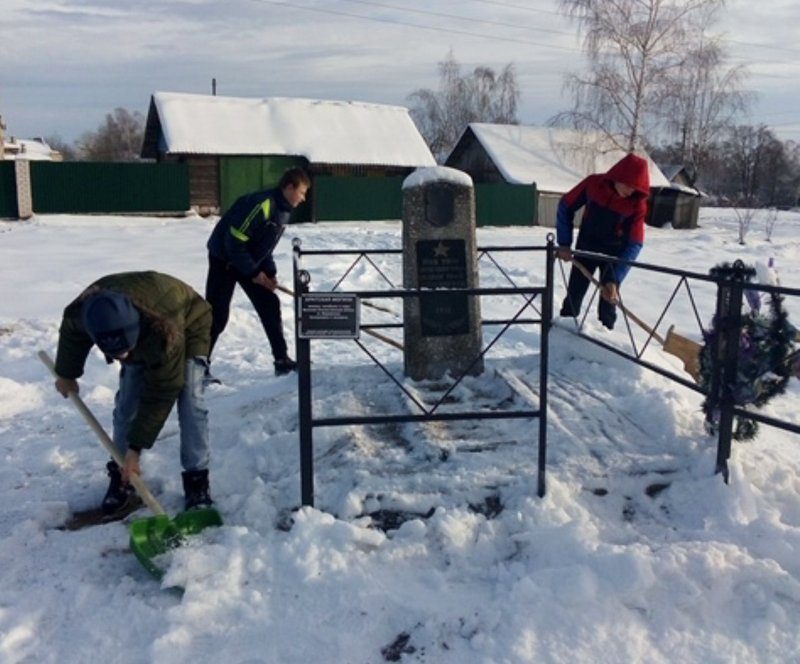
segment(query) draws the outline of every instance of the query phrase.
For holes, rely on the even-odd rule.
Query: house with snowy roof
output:
[[[401,187],[403,179],[416,168],[434,166],[435,160],[405,107],[356,102],[287,98],[248,98],[163,92],[156,92],[152,96],[147,117],[142,153],[143,158],[186,163],[188,167],[191,205],[202,212],[225,211],[240,194],[276,183],[288,167],[302,166],[313,178],[310,200],[304,209],[297,209],[296,218],[316,221],[400,218],[402,200]]]
[[[52,148],[43,138],[25,139],[19,139],[15,137],[9,137],[3,143],[3,159],[23,159],[39,161],[63,161],[63,155],[59,151]]]
[[[64,159],[60,152],[51,148],[43,138],[27,139],[19,139],[6,133],[6,126],[0,115],[0,218],[29,218],[33,213],[31,190],[31,177],[30,168],[31,162],[60,162]]]
[[[535,224],[554,227],[558,202],[561,196],[591,173],[604,172],[625,155],[625,151],[612,144],[600,134],[560,128],[479,123],[470,123],[461,136],[444,164],[467,172],[476,184],[502,182],[513,185],[534,186],[538,194]],[[651,186],[654,192],[663,187],[669,187],[670,183],[650,157],[644,153],[640,153],[648,160]]]
[[[16,137],[7,135],[7,128],[0,115],[0,159],[7,160],[24,159],[38,161],[63,161],[63,156],[59,151],[52,148],[44,138],[40,137],[29,139],[20,139]]]

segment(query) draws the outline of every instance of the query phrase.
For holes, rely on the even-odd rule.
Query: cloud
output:
[[[563,74],[583,68],[575,28],[555,12],[552,0],[540,0],[513,8],[507,3],[394,0],[390,3],[319,0],[142,0],[5,0],[4,7],[3,71],[0,75],[0,111],[11,133],[19,136],[59,134],[67,141],[96,128],[106,113],[120,106],[145,113],[151,93],[157,90],[210,93],[212,77],[217,79],[218,94],[249,96],[299,96],[405,104],[412,90],[438,86],[437,65],[451,48],[466,72],[479,64],[499,69],[513,61],[522,92],[520,120],[539,124],[567,105],[562,98]],[[751,85],[768,96],[784,90],[797,79],[800,54],[740,45],[735,55],[752,61]],[[726,27],[746,42],[762,34],[749,5],[734,1]],[[798,24],[800,10],[790,1],[770,5],[769,29],[776,35]],[[792,43],[787,34],[779,40],[762,37],[780,48]]]

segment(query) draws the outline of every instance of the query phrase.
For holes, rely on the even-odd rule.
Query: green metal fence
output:
[[[164,213],[184,212],[190,208],[188,167],[181,163],[137,163],[59,162],[32,161],[30,165],[33,208],[36,213]]]
[[[336,221],[398,219],[402,218],[402,188],[403,176],[376,177],[340,176],[316,176],[313,183],[316,221]]]
[[[505,183],[479,183],[475,185],[476,209],[476,222],[478,226],[505,226],[514,225],[531,226],[536,224],[537,201],[538,197],[535,185],[516,185]]]
[[[33,207],[35,213],[167,213],[184,212],[190,208],[189,172],[186,163],[32,162],[30,166]],[[397,219],[402,217],[402,176],[376,177],[318,175],[314,177],[312,195],[316,221],[335,221]],[[266,187],[275,186],[286,169],[294,166],[307,167],[307,161],[301,157],[224,157],[220,162],[220,201],[222,213],[242,194]],[[480,183],[475,185],[477,226],[536,224],[537,194],[535,186],[500,183]],[[14,161],[0,162],[0,217],[14,218],[18,217]],[[293,213],[294,221],[309,221],[312,207],[307,202]]]
[[[314,181],[314,195],[317,221],[336,221],[398,219],[402,218],[402,184],[405,177],[365,177],[317,176]],[[514,185],[503,183],[492,183],[475,185],[476,209],[476,224],[480,226],[535,225],[536,221],[537,191],[534,185]]]
[[[18,218],[18,213],[16,187],[16,179],[14,167],[14,161],[9,160],[7,161],[0,161],[0,218]]]

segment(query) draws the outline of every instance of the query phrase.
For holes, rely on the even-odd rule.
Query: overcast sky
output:
[[[540,124],[570,105],[562,93],[563,74],[583,69],[576,29],[557,13],[557,0],[290,0],[4,0],[0,21],[0,112],[10,135],[25,138],[57,135],[68,143],[97,128],[116,106],[145,113],[154,90],[211,94],[212,79],[216,78],[218,94],[251,97],[284,96],[364,101],[408,105],[408,95],[417,88],[437,88],[437,65],[451,48],[465,73],[480,64],[499,70],[513,62],[522,94],[519,121],[525,124]],[[800,4],[795,0],[770,0],[752,5],[750,1],[730,0],[716,29],[728,38],[732,64],[747,63],[751,74],[746,87],[759,95],[748,122],[768,124],[781,139],[800,140]]]

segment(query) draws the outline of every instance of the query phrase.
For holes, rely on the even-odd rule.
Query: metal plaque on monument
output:
[[[447,373],[456,376],[465,373],[478,374],[483,371],[483,360],[478,358],[482,342],[479,296],[460,293],[447,293],[448,289],[478,288],[475,229],[475,201],[472,180],[466,173],[447,167],[420,168],[407,177],[403,184],[403,263],[404,289],[423,289],[420,297],[406,298],[404,302],[404,363],[406,375],[416,380],[441,378]]]

